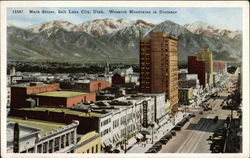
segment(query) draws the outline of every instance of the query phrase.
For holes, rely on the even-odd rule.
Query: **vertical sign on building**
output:
[[[19,137],[20,133],[19,135],[20,132],[18,123],[15,123],[14,128],[14,133],[13,148],[13,152],[15,153],[19,153]]]
[[[148,105],[147,101],[143,101],[143,127],[147,127],[148,125],[148,124],[147,121],[148,123],[147,118],[147,109]]]

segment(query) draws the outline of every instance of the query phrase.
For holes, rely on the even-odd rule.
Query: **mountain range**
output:
[[[181,25],[171,21],[165,21],[159,24],[152,24],[140,19],[134,21],[123,19],[114,20],[110,19],[94,19],[96,20],[89,21],[76,25],[66,21],[51,21],[40,24],[30,26],[26,28],[20,28],[10,24],[8,24],[7,32],[8,44],[7,50],[8,54],[8,60],[23,61],[54,61],[59,62],[98,63],[107,61],[117,63],[139,63],[139,42],[140,38],[148,38],[151,31],[163,31],[170,35],[174,35],[178,37],[179,63],[187,63],[187,56],[195,55],[195,52],[202,50],[204,46],[209,45],[210,50],[214,51],[214,60],[221,60],[238,62],[241,60],[242,44],[242,32],[224,29],[220,29],[200,21],[189,24]]]

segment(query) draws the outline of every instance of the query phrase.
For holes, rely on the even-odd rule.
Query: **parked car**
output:
[[[171,130],[171,133],[174,137],[176,135],[176,131],[175,130]]]
[[[173,133],[169,132],[163,137],[170,139],[172,138],[172,134]]]
[[[166,144],[168,141],[169,140],[165,138],[161,138],[160,141],[162,144]]]
[[[180,125],[176,125],[173,129],[173,130],[178,131],[182,130],[181,129],[181,126]]]
[[[156,153],[159,152],[155,149],[154,148],[150,148],[146,153]]]
[[[162,144],[160,145],[158,144],[157,146],[156,144],[154,145],[150,148],[155,149],[158,151],[162,149]]]

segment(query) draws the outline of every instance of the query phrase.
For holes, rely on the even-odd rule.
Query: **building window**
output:
[[[54,149],[54,151],[58,151],[59,149],[59,139],[61,138],[57,137],[55,140]]]
[[[53,146],[52,142],[53,144],[53,140],[50,140],[49,143],[49,153],[52,153]]]
[[[87,153],[89,153],[89,149],[88,148]]]
[[[92,153],[94,153],[94,145],[92,148]]]
[[[43,153],[47,153],[47,144],[49,143],[45,142],[43,145]]]
[[[37,146],[37,153],[42,153],[42,144],[41,144]]]
[[[98,153],[98,143],[96,146],[96,153]]]
[[[65,138],[64,134],[62,137],[61,135],[61,148],[64,148],[64,136]]]
[[[70,140],[71,138],[71,143],[74,144],[74,132],[75,131],[71,132],[71,137]]]
[[[66,134],[66,146],[69,146],[69,134],[70,133]]]

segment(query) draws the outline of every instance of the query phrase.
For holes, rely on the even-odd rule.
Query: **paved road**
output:
[[[178,131],[176,136],[171,139],[167,144],[162,146],[162,151],[161,149],[160,153],[211,153],[210,149],[209,141],[208,143],[207,138],[213,134],[215,130],[222,126],[224,121],[230,114],[230,110],[223,110],[220,105],[222,104],[223,100],[226,100],[228,95],[230,94],[232,89],[234,89],[233,86],[233,81],[234,83],[236,79],[232,77],[234,80],[229,80],[229,82],[227,82],[226,87],[222,92],[218,93],[218,98],[212,99],[211,97],[206,103],[212,105],[213,109],[212,111],[203,111],[203,114],[200,114],[196,111],[194,111],[196,113],[196,117],[190,119],[190,121],[183,126],[181,131]],[[219,120],[215,123],[213,120],[215,116],[219,116]]]

